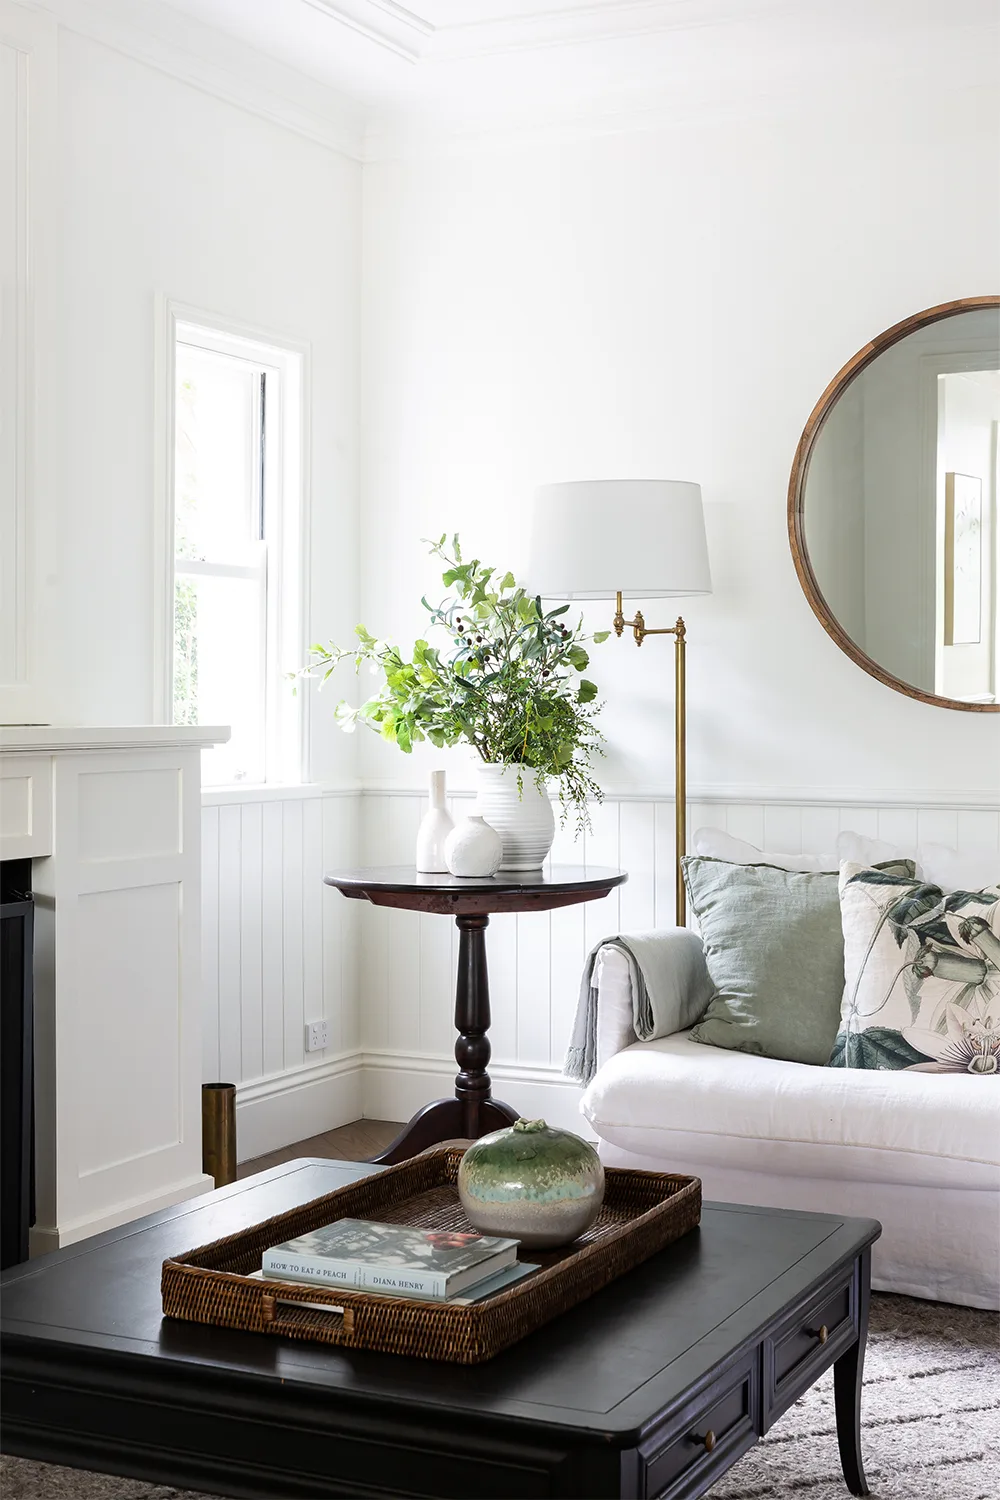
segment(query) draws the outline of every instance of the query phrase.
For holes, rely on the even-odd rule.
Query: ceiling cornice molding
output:
[[[428,43],[435,33],[435,26],[391,0],[300,0],[304,4],[411,63],[415,64],[426,54]]]
[[[590,4],[569,9],[554,9],[491,19],[464,20],[436,27],[425,54],[436,61],[577,44],[722,25],[752,23],[757,16],[794,10],[796,0],[757,0],[752,6],[737,0],[596,0]]]
[[[362,158],[365,120],[363,106],[295,69],[274,60],[248,44],[154,0],[27,0],[28,8],[48,13],[62,26],[211,95],[360,162]]]
[[[413,64],[445,61],[711,26],[752,22],[756,16],[795,9],[795,0],[758,0],[751,6],[740,0],[593,0],[590,4],[497,16],[445,21],[437,25],[392,0],[299,0],[305,5]]]

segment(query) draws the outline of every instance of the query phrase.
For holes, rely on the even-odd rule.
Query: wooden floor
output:
[[[363,1160],[385,1149],[402,1127],[401,1123],[373,1120],[359,1120],[349,1124],[296,1143],[239,1165],[237,1175],[241,1179],[298,1157],[321,1157],[345,1160]]]

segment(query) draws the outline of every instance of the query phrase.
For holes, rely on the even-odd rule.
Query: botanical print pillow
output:
[[[978,891],[956,891],[947,895],[937,886],[850,863],[841,865],[840,898],[845,948],[845,987],[840,1028],[829,1065],[1000,1076],[1000,882]]]

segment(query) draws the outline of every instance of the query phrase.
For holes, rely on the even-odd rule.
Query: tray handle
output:
[[[261,1298],[262,1319],[266,1330],[276,1334],[294,1334],[306,1329],[320,1331],[324,1341],[350,1345],[354,1330],[354,1309],[337,1304],[330,1304],[283,1297],[270,1293],[264,1293]]]

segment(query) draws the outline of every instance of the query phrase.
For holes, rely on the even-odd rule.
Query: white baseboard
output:
[[[353,1053],[238,1085],[236,1107],[238,1161],[243,1162],[358,1119],[362,1116],[361,1054]]]
[[[428,1054],[405,1054],[384,1051],[363,1053],[361,1080],[364,1118],[405,1121],[429,1101],[453,1095],[456,1064],[452,1057]],[[549,1124],[595,1139],[592,1129],[579,1111],[580,1086],[563,1077],[558,1069],[491,1063],[489,1070],[495,1095],[529,1118],[544,1117]]]
[[[29,1254],[31,1258],[67,1246],[213,1190],[213,1178],[198,1172],[192,1177],[154,1194],[119,1204],[112,1210],[93,1217],[71,1221],[56,1227],[40,1225],[33,1226],[29,1232]]]

